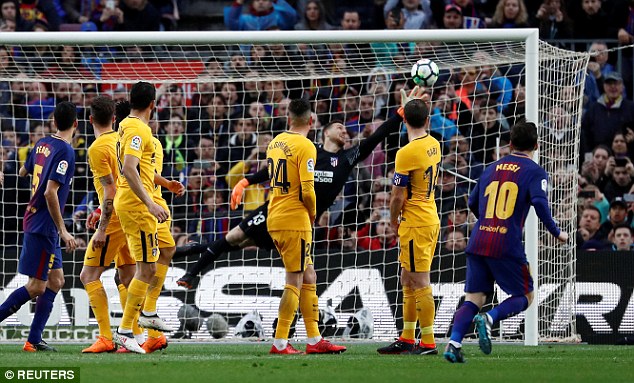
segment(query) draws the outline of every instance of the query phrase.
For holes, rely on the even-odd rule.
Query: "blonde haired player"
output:
[[[155,105],[156,90],[154,86],[146,82],[138,82],[132,86],[129,97],[131,109],[130,115],[119,124],[119,136],[116,146],[120,176],[117,183],[117,193],[114,200],[114,205],[125,233],[131,255],[135,258],[137,265],[135,275],[129,285],[126,305],[120,325],[114,337],[115,342],[130,351],[138,353],[146,353],[134,337],[132,331],[133,323],[140,311],[152,280],[156,273],[156,263],[159,257],[157,224],[166,221],[169,217],[168,211],[153,200],[156,156],[156,148],[151,129],[148,124]],[[141,312],[138,325],[163,331],[171,331],[156,314],[150,315],[146,312]]]
[[[280,254],[286,270],[286,283],[280,303],[275,339],[270,351],[271,354],[297,354],[301,352],[288,343],[289,330],[298,306],[304,319],[307,333],[307,342],[306,353],[340,353],[346,351],[346,347],[334,345],[321,337],[318,326],[319,311],[316,290],[316,277],[310,254],[312,242],[312,227],[316,213],[316,199],[314,187],[314,170],[317,153],[314,144],[306,138],[312,124],[310,104],[306,99],[292,100],[288,107],[290,129],[274,138],[267,147],[267,158],[271,189],[268,211],[267,228],[275,246]]]
[[[408,97],[402,90],[403,117],[406,125],[409,143],[397,151],[395,162],[395,170],[390,205],[391,222],[398,233],[400,246],[401,282],[403,289],[403,330],[399,339],[393,343],[376,351],[382,354],[437,354],[433,328],[435,306],[430,283],[430,268],[439,233],[440,223],[434,197],[434,189],[436,185],[441,157],[440,143],[428,133],[430,108],[425,99]],[[421,339],[419,345],[415,345],[415,333],[417,319],[420,327]],[[418,95],[423,91],[417,86],[412,93]]]
[[[107,267],[115,260],[116,265],[121,283],[119,288],[122,307],[125,307],[125,289],[135,273],[135,260],[130,255],[125,236],[114,208],[113,202],[116,192],[116,184],[118,177],[117,162],[115,150],[117,135],[112,126],[115,110],[114,101],[108,97],[98,95],[91,103],[90,121],[93,127],[96,139],[88,149],[88,160],[100,204],[97,215],[100,214],[99,225],[89,244],[84,257],[84,265],[80,274],[80,278],[86,290],[94,315],[99,327],[99,336],[93,345],[82,350],[83,353],[98,353],[115,351],[116,347],[112,339],[108,299],[100,277]],[[87,227],[95,229],[96,215],[91,215],[87,221]]]

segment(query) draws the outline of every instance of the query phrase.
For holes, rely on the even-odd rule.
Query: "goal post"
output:
[[[480,169],[507,148],[508,127],[522,116],[538,124],[541,145],[534,159],[546,169],[550,177],[549,198],[556,220],[572,235],[569,247],[558,246],[538,222],[532,209],[526,223],[525,247],[535,285],[536,298],[524,315],[503,322],[495,334],[504,339],[522,339],[526,345],[537,345],[540,340],[575,340],[575,273],[574,232],[576,228],[576,180],[569,173],[578,167],[580,126],[585,69],[590,54],[561,50],[538,39],[538,29],[469,30],[190,32],[88,32],[0,33],[0,38],[15,64],[0,68],[0,86],[6,83],[10,98],[0,98],[4,163],[19,166],[39,125],[48,133],[50,107],[65,97],[81,106],[82,132],[74,144],[83,173],[78,177],[63,217],[78,236],[90,239],[79,218],[94,208],[94,202],[85,199],[93,189],[84,154],[93,137],[86,115],[87,100],[95,94],[108,94],[117,99],[125,98],[129,85],[141,80],[155,84],[159,90],[157,121],[160,139],[165,141],[168,178],[180,178],[192,191],[193,199],[170,198],[176,237],[205,242],[220,238],[266,196],[266,186],[251,193],[252,198],[240,212],[229,212],[226,198],[234,183],[258,165],[257,150],[269,136],[285,129],[285,103],[291,97],[310,97],[317,121],[312,139],[319,143],[325,122],[342,118],[350,137],[346,145],[355,145],[375,131],[395,110],[400,87],[406,87],[411,65],[422,57],[434,60],[441,70],[441,81],[430,90],[434,104],[433,131],[443,143],[443,158],[456,162],[443,164],[448,179],[442,178],[436,196],[444,223],[431,275],[438,309],[435,331],[438,337],[448,336],[451,319],[463,293],[465,261],[462,250],[445,246],[458,230],[468,239],[471,221],[457,222],[465,196]],[[317,226],[315,258],[321,309],[329,303],[338,322],[336,334],[340,335],[355,312],[364,307],[374,316],[374,339],[394,338],[402,322],[397,253],[393,232],[383,226],[385,206],[379,201],[386,194],[396,144],[403,142],[402,132],[394,132],[352,171],[350,181]],[[183,325],[179,311],[184,304],[196,307],[201,320],[194,338],[209,339],[203,319],[217,313],[226,317],[233,332],[240,318],[255,308],[261,315],[266,337],[271,335],[271,323],[276,314],[283,269],[276,253],[249,250],[220,259],[214,269],[204,271],[197,291],[186,291],[174,283],[197,258],[175,259],[157,309],[174,328]],[[24,282],[22,277],[14,278],[21,241],[21,218],[29,188],[9,171],[0,213],[4,238],[0,247],[0,299]],[[78,278],[83,255],[66,255],[65,271],[72,283],[57,300],[58,310],[49,323],[57,329],[95,326]],[[117,291],[110,270],[102,276],[110,298],[113,326],[118,323]],[[2,324],[20,329],[29,319],[28,306]],[[501,301],[505,294],[497,289],[492,303]],[[489,125],[499,129],[493,145]],[[487,120],[487,110],[495,109],[495,121]],[[69,47],[74,59],[66,58],[63,47]],[[304,336],[300,317],[296,336]],[[462,152],[460,138],[467,142],[468,152]],[[205,148],[214,152],[211,158],[204,157]]]

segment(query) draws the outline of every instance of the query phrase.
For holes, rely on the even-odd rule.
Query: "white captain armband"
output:
[[[397,173],[395,173],[394,176],[393,181],[393,185],[395,186],[404,187],[408,185],[409,181],[409,177],[410,176]]]

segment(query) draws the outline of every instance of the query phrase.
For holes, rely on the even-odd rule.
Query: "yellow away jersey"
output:
[[[100,135],[88,148],[88,161],[90,169],[93,175],[93,181],[96,192],[97,192],[100,205],[103,205],[104,189],[100,181],[100,178],[108,175],[112,175],[116,186],[119,173],[117,166],[116,147],[117,139],[117,135],[115,131],[111,131]],[[109,223],[118,222],[118,218],[115,210]]]
[[[137,170],[139,173],[143,187],[148,194],[152,197],[154,189],[155,155],[156,157],[155,146],[150,127],[137,118],[133,117],[127,117],[119,124],[119,137],[116,145],[119,174],[117,185],[117,193],[115,199],[115,207],[120,211],[145,211],[147,209],[143,203],[131,189],[125,177],[123,176],[122,171],[125,155],[130,155],[139,158],[140,161]]]
[[[308,211],[302,200],[302,182],[312,182],[312,191],[314,195],[314,169],[316,157],[316,148],[313,143],[301,134],[290,132],[284,132],[275,137],[267,147],[267,156],[270,185],[267,227],[269,231],[281,230],[302,231],[312,231],[310,217],[316,215],[316,207],[315,198],[312,199],[314,205]]]
[[[158,175],[162,175],[163,161],[164,157],[163,148],[161,143],[156,137],[152,137],[155,149],[155,171]],[[161,206],[167,211],[170,211],[165,200],[162,195],[162,190],[161,185],[155,184],[153,194],[152,196],[154,201]]]
[[[405,227],[418,227],[439,224],[439,219],[434,196],[434,191],[437,181],[439,168],[441,160],[441,151],[439,142],[429,134],[413,140],[399,150],[396,154],[394,184],[398,186],[403,186],[407,188],[407,197],[402,209],[401,225]]]

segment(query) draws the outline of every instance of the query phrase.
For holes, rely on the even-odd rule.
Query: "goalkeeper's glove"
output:
[[[231,195],[230,207],[232,211],[233,210],[237,209],[238,205],[241,203],[244,191],[245,188],[249,186],[249,182],[246,178],[241,180],[234,186]]]
[[[410,101],[416,99],[420,99],[424,101],[431,113],[431,104],[430,99],[428,94],[426,93],[424,88],[419,86],[415,86],[408,95],[404,89],[400,89],[401,95],[401,107],[396,112],[402,117],[404,117],[404,108],[406,104]]]
[[[96,230],[99,221],[102,213],[100,207],[99,207],[89,214],[86,220],[86,227],[92,230]]]

